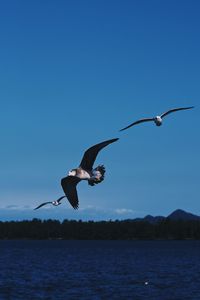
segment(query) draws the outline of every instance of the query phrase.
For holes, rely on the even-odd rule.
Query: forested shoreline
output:
[[[151,223],[144,221],[125,220],[121,221],[117,220],[113,221],[85,221],[65,220],[61,222],[57,220],[42,220],[38,219],[19,221],[0,221],[0,239],[82,239],[89,240],[93,239],[98,240],[121,240],[144,239],[200,239],[200,221],[186,221],[180,220],[174,221],[167,218],[159,222]]]

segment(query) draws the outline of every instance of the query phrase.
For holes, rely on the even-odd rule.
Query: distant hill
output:
[[[132,221],[143,221],[148,222],[153,224],[156,223],[160,222],[160,221],[165,219],[165,217],[163,216],[155,216],[155,217],[151,215],[148,215],[143,218],[137,218]]]
[[[142,240],[149,239],[154,240],[158,239],[175,240],[189,240],[194,239],[200,241],[200,217],[179,209],[172,212],[168,217],[158,216],[154,216],[148,215],[143,218],[138,219],[99,221],[78,221],[65,219],[63,222],[56,220],[46,220],[34,219],[30,221],[6,221],[4,222],[0,221],[0,239],[51,239],[84,240],[133,240],[138,239]]]
[[[171,214],[166,217],[162,216],[156,216],[148,215],[143,218],[137,218],[132,221],[145,221],[150,223],[153,224],[160,222],[161,220],[168,219],[175,221],[177,220],[192,221],[200,221],[200,216],[198,216],[180,209],[174,210]]]
[[[186,220],[184,221],[191,220],[198,220],[198,221],[200,220],[200,216],[198,216],[180,209],[178,209],[176,210],[170,214],[167,218],[171,219],[172,220]]]

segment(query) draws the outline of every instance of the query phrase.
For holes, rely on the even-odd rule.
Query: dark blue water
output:
[[[67,241],[61,240],[39,241],[23,241],[0,241],[0,299],[11,299],[15,300],[22,299],[65,299],[126,299],[181,300],[200,299],[200,241]]]

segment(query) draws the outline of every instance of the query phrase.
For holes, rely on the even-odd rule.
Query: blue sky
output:
[[[200,215],[199,171],[200,167],[199,114],[200,84],[200,36],[199,1],[80,1],[17,1],[12,0],[0,3],[0,31],[1,45],[0,66],[1,136],[0,159],[0,220],[39,218],[72,219],[120,219],[140,217],[147,214],[158,215],[167,215],[175,209],[180,208]],[[64,194],[60,185],[60,180],[71,169],[78,166],[85,150],[96,143],[115,137],[121,137],[118,142],[107,147],[98,156],[96,164],[103,164],[107,167],[105,182],[92,188],[85,182],[81,182],[78,187],[80,210],[75,212],[66,201],[58,208],[52,206],[33,211],[34,207],[43,202],[53,200]],[[174,107],[193,105],[196,109],[180,112],[166,117],[162,126],[158,128],[152,123],[141,124],[123,132],[117,130],[142,117],[152,117]]]

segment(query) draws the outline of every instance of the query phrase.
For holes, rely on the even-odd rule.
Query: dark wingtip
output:
[[[195,108],[195,106],[191,106],[189,107],[185,107],[185,109],[191,109]]]
[[[185,107],[185,109],[191,109],[195,107],[196,106],[188,106],[190,107]]]
[[[117,141],[118,140],[120,139],[118,138],[114,138],[109,140],[105,142],[107,142],[107,145]]]
[[[131,124],[119,130],[119,132],[123,131],[133,126],[135,124]]]

